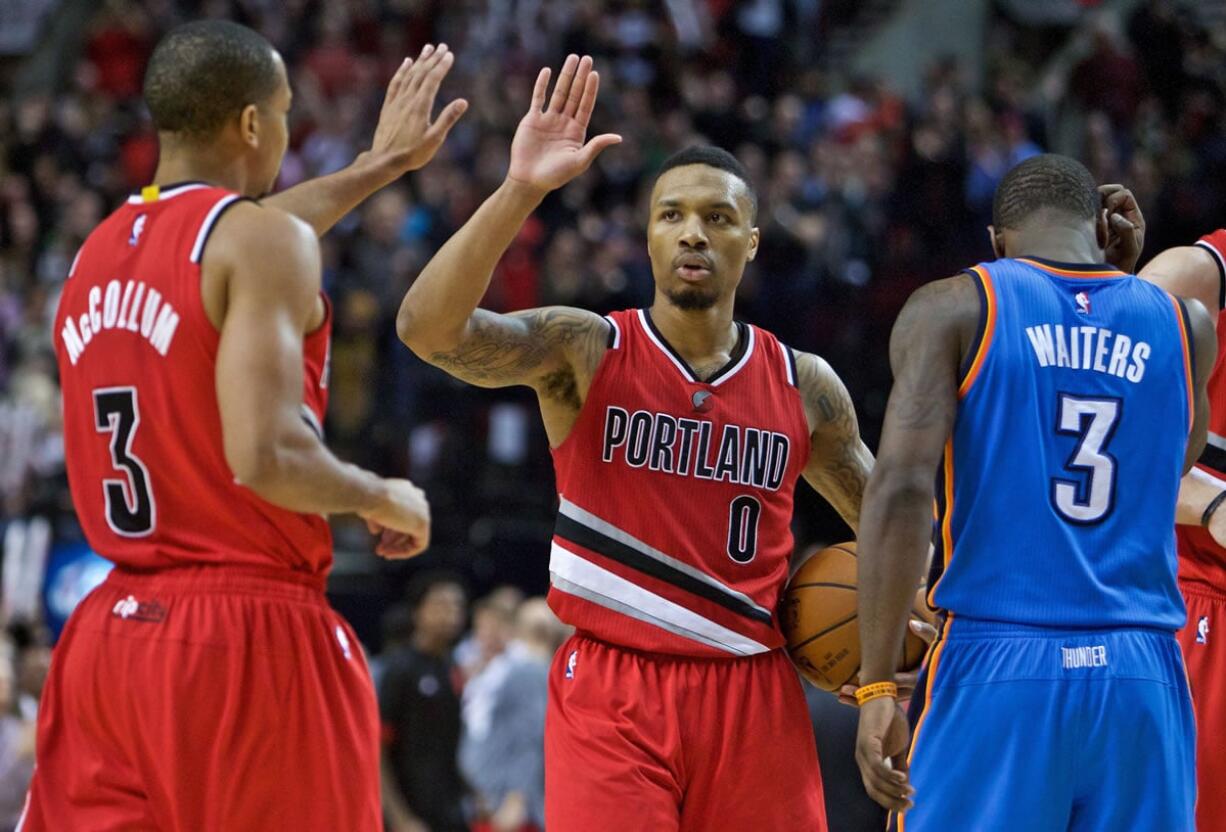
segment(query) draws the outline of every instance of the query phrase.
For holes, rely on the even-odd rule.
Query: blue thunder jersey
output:
[[[1192,357],[1187,316],[1182,302],[1152,284],[1105,266],[1078,266],[1028,258],[999,260],[968,269],[981,295],[981,328],[964,364],[956,419],[937,482],[933,604],[958,616],[1017,624],[1056,627],[1152,627],[1172,631],[1185,624],[1185,608],[1176,584],[1175,507],[1193,411]]]

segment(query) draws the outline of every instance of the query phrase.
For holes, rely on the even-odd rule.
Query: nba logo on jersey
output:
[[[1209,626],[1209,616],[1202,616],[1198,619],[1197,630],[1197,634],[1195,640],[1197,644],[1207,644],[1210,627]]]
[[[128,243],[131,246],[136,246],[143,231],[147,220],[147,215],[141,214],[134,221]]]
[[[1075,294],[1075,300],[1078,313],[1083,314],[1090,314],[1091,310],[1091,305],[1090,298],[1087,292],[1081,291]]]
[[[568,655],[565,673],[565,679],[574,679],[578,650],[574,650]]]

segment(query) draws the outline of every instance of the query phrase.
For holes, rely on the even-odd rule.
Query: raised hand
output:
[[[431,122],[431,114],[440,85],[454,62],[454,54],[443,44],[438,46],[426,45],[416,61],[406,58],[390,82],[375,132],[370,153],[396,170],[399,175],[422,167],[432,159],[451,129],[467,109],[467,101],[460,99],[453,101],[444,108],[437,119]]]
[[[1109,238],[1104,257],[1108,263],[1127,273],[1133,273],[1143,248],[1146,227],[1144,218],[1138,203],[1131,191],[1119,184],[1105,184],[1098,188],[1109,225]]]
[[[566,59],[547,107],[546,98],[551,72],[547,67],[540,71],[535,85],[530,109],[519,124],[512,143],[508,180],[545,192],[558,188],[583,173],[603,150],[622,141],[618,134],[601,134],[584,143],[587,129],[596,101],[599,84],[599,74],[592,70],[592,60],[588,55],[581,58],[572,54]]]

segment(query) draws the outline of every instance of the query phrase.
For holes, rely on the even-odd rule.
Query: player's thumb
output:
[[[599,154],[609,147],[619,144],[623,139],[619,134],[601,134],[590,139],[581,150],[581,155],[584,171],[591,165]]]
[[[452,102],[445,107],[427,131],[431,141],[443,142],[451,128],[456,124],[468,108],[468,102],[461,98]]]

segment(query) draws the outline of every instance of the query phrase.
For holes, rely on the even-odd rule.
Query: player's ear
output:
[[[240,133],[243,143],[253,148],[258,147],[260,139],[258,121],[258,110],[255,104],[247,104],[240,113],[239,119]]]
[[[747,260],[751,261],[755,259],[759,244],[760,236],[759,227],[755,226],[751,230]]]
[[[987,229],[994,255],[998,259],[1005,257],[1005,249],[1004,242],[993,225],[988,225]]]

